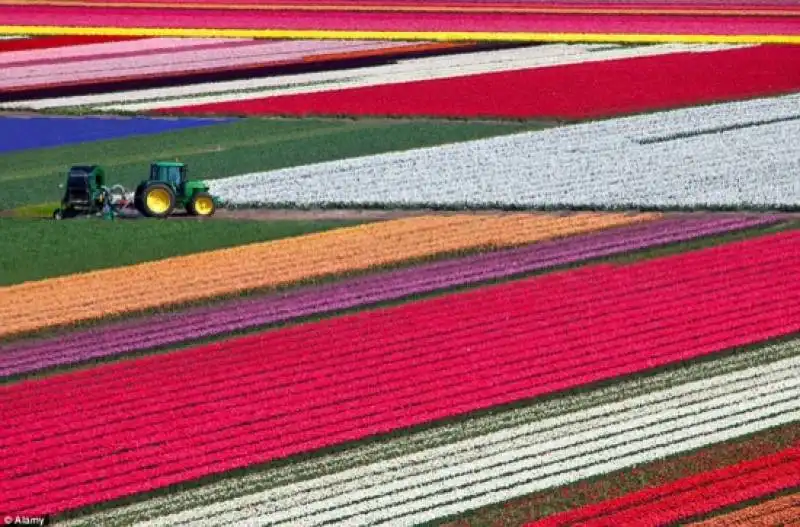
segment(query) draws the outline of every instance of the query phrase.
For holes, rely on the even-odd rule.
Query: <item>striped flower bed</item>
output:
[[[124,104],[108,107],[115,109],[153,109],[170,114],[415,116],[585,119],[782,94],[800,90],[800,46],[758,46],[746,48],[702,52],[702,48],[656,55],[659,47],[643,47],[637,57],[636,48],[619,51],[619,56],[627,52],[629,58],[610,60],[589,60],[570,65],[527,68],[516,70],[446,78],[340,89],[324,86],[309,93],[283,95],[279,93],[258,99],[258,93],[221,95],[205,98],[176,100],[170,108],[170,101]],[[204,99],[220,101],[204,103]]]
[[[732,7],[701,3],[702,16],[687,16],[686,6],[672,2],[653,12],[623,3],[590,6],[582,12],[574,13],[574,7],[559,1],[531,6],[503,6],[493,2],[455,3],[430,13],[431,6],[418,0],[374,3],[339,3],[333,7],[330,2],[301,3],[261,6],[244,10],[234,4],[219,2],[197,6],[164,2],[137,6],[117,0],[103,3],[83,2],[77,5],[28,4],[21,0],[5,5],[0,31],[25,33],[132,34],[159,36],[298,38],[353,38],[469,40],[577,41],[636,42],[682,41],[687,42],[797,42],[798,29],[794,19],[798,9],[785,5],[765,6],[741,3]]]
[[[790,414],[800,409],[800,402],[793,400],[800,391],[797,375],[800,360],[795,358],[766,367],[758,367],[659,391],[515,427],[415,453],[305,481],[161,518],[162,522],[238,521],[269,520],[270,525],[323,525],[335,522],[366,526],[388,521],[413,525],[510,497],[567,483],[595,474],[609,472],[742,433],[792,420]],[[797,460],[793,472],[786,465],[773,467],[769,490],[779,490],[799,474],[800,465]],[[595,508],[598,517],[613,507],[610,503]],[[567,525],[556,517],[542,525]],[[734,493],[727,496],[728,503],[739,501]],[[632,508],[624,512],[641,514],[644,502],[638,511]],[[702,501],[695,489],[694,502]],[[688,493],[677,499],[690,499]],[[580,517],[578,512],[564,516]],[[639,497],[634,494],[626,502]]]
[[[794,341],[635,379],[625,379],[607,387],[530,404],[402,435],[293,463],[271,466],[244,476],[237,476],[70,520],[65,525],[123,525],[145,520],[147,525],[263,521],[277,526],[282,518],[292,518],[296,525],[316,525],[327,519],[330,525],[363,524],[367,517],[346,506],[350,502],[370,511],[376,524],[381,516],[407,524],[446,517],[449,511],[468,511],[481,504],[499,502],[538,489],[550,489],[559,495],[559,483],[580,480],[591,474],[609,474],[616,467],[638,466],[641,473],[653,467],[648,461],[766,428],[793,418],[789,412],[780,415],[764,406],[772,399],[791,406],[792,376],[799,366],[800,342]],[[458,500],[448,502],[447,487],[457,487],[456,475],[470,482],[459,489]],[[748,388],[759,393],[752,403],[742,402]],[[376,506],[400,511],[393,517]],[[584,457],[569,456],[579,450],[589,451]],[[739,403],[726,406],[726,396]]]
[[[796,174],[800,150],[796,138],[800,133],[800,94],[783,97],[723,104],[582,124],[442,146],[351,159],[219,179],[211,182],[211,190],[232,206],[303,207],[339,207],[546,208],[602,208],[619,209],[642,208],[797,208],[800,204],[800,188]]]
[[[310,286],[252,300],[237,300],[216,306],[188,309],[175,314],[159,315],[71,333],[37,341],[0,345],[0,376],[18,375],[42,369],[179,343],[184,341],[288,321],[293,319],[393,300],[452,287],[478,283],[605,256],[615,255],[640,249],[776,223],[780,218],[734,216],[726,218],[669,219],[538,243],[525,247],[418,265],[404,269],[341,280],[331,284]]]
[[[463,83],[465,79],[480,80],[479,74],[498,74],[502,72],[550,70],[557,66],[586,64],[625,59],[666,56],[676,53],[704,55],[733,48],[730,46],[710,46],[670,45],[625,47],[617,45],[554,44],[550,45],[462,53],[444,57],[424,57],[378,66],[335,71],[307,73],[222,82],[210,82],[172,88],[142,89],[103,94],[22,101],[2,105],[9,108],[22,107],[35,109],[82,106],[104,111],[143,111],[191,105],[246,102],[265,97],[317,94],[358,88],[363,89],[401,84],[414,89],[414,83],[448,79]]]
[[[64,511],[153,489],[444,418],[569,389],[800,331],[795,274],[800,270],[797,230],[624,266],[599,265],[391,308],[86,370],[0,387],[0,417],[10,426],[0,432],[0,443],[13,461],[0,481],[1,500],[22,514]],[[742,410],[755,410],[759,404],[789,420],[796,410],[781,411],[777,403],[796,404],[794,391],[775,392],[788,370],[781,364],[774,379],[762,371],[754,372],[765,392],[742,387]],[[675,408],[707,411],[703,419],[717,419],[716,404],[700,403],[698,407],[675,404]],[[729,401],[734,384],[727,378],[719,383]],[[704,381],[698,389],[707,398],[714,393]],[[765,415],[754,413],[748,421],[765,422]],[[13,431],[26,422],[25,436]],[[663,428],[648,432],[662,438]],[[564,433],[569,442],[578,436]]]
[[[525,527],[552,527],[578,524],[588,526],[613,525],[632,525],[644,518],[649,522],[664,524],[707,513],[716,509],[768,495],[772,493],[796,486],[800,478],[800,446],[795,446],[775,454],[685,479],[668,485],[631,494],[618,499],[590,506],[529,524]],[[794,397],[792,389],[781,386],[775,392],[782,392],[784,396]],[[781,406],[773,410],[786,410]],[[733,404],[742,404],[735,400]]]
[[[298,526],[446,525],[450,527],[562,525],[717,525],[790,522],[797,517],[800,470],[800,288],[800,235],[794,215],[642,213],[435,215],[382,222],[142,264],[0,287],[0,436],[0,514],[53,515],[55,525],[267,525]],[[318,42],[326,51],[308,56],[305,41],[256,42],[230,36],[220,40],[135,38],[77,43],[61,37],[0,40],[6,94],[24,88],[23,97],[43,97],[76,82],[99,86],[93,95],[8,103],[4,107],[103,111],[308,113],[383,115],[389,98],[395,115],[593,117],[795,91],[796,48],[763,46],[633,47],[564,44],[475,52],[397,62],[378,67],[109,93],[101,82],[185,75],[200,68],[249,68],[256,56],[275,62],[335,61],[439,44]],[[232,206],[527,207],[667,208],[696,206],[790,208],[800,205],[797,177],[798,95],[603,122],[228,178],[213,184]],[[96,120],[71,120],[69,138],[41,121],[14,119],[8,135],[13,148],[40,147],[95,139]],[[296,18],[355,16],[329,7]],[[562,87],[585,87],[580,105]],[[492,4],[497,11],[531,6]],[[16,6],[4,6],[2,17],[14,16]],[[767,15],[738,14],[754,23]],[[430,1],[425,9],[454,8]]]
[[[162,260],[9,286],[0,288],[0,337],[62,325],[249,291],[287,285],[301,281],[352,272],[460,251],[521,245],[537,241],[656,219],[657,215],[625,215],[581,214],[565,217],[521,215],[491,216],[456,215],[452,216],[425,216],[370,224]],[[105,290],[108,283],[127,283],[125,298],[86,294]]]

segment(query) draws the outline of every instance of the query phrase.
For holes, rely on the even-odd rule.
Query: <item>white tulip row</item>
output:
[[[523,425],[463,441],[201,507],[136,524],[142,526],[195,524],[228,525],[256,522],[260,524],[296,526],[329,525],[408,525],[421,523],[622,468],[793,421],[800,410],[800,358],[792,357],[764,366],[754,367],[621,401]]]
[[[273,487],[287,488],[298,481],[309,480],[323,481],[324,477],[371,464],[375,466],[399,457],[432,450],[477,436],[486,437],[507,429],[522,429],[530,424],[571,413],[577,415],[594,407],[615,404],[628,398],[645,396],[649,393],[707,378],[722,378],[732,372],[749,368],[754,364],[783,360],[800,354],[800,340],[771,345],[743,354],[736,354],[645,377],[624,379],[618,383],[588,392],[536,402],[527,406],[419,431],[380,442],[360,445],[354,448],[316,458],[279,466],[231,479],[225,479],[193,489],[185,490],[108,510],[102,511],[65,523],[72,526],[105,525],[130,525],[141,519],[153,519],[192,509],[198,512],[208,510],[208,503],[217,503],[216,508],[226,508],[225,501],[260,492]]]
[[[125,91],[97,95],[77,96],[4,103],[0,108],[17,109],[40,109],[83,106],[105,111],[142,111],[188,105],[247,100],[274,96],[317,92],[404,82],[438,79],[458,76],[618,59],[660,55],[682,52],[706,53],[743,46],[674,44],[634,47],[601,45],[554,44],[502,50],[485,51],[445,56],[401,60],[394,64],[345,70],[289,75],[234,81],[204,83],[180,87]]]
[[[339,206],[556,207],[744,207],[800,206],[800,94],[775,98],[722,104],[582,124],[421,149],[356,158],[226,178],[211,182],[212,191],[233,206]],[[725,127],[723,134],[712,132]]]

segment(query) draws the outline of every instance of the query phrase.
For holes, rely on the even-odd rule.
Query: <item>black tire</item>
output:
[[[134,207],[140,214],[144,216],[145,212],[142,200],[142,195],[143,191],[146,186],[146,182],[139,184],[136,189],[134,195]]]
[[[145,186],[140,193],[141,211],[146,217],[165,218],[171,215],[175,207],[176,198],[172,189],[169,185],[158,182],[154,182]],[[149,203],[149,197],[156,195],[161,199],[156,200],[163,206],[158,209],[153,208],[154,203]]]
[[[62,209],[59,208],[54,211],[52,217],[55,220],[62,220],[64,216],[63,217],[63,213]]]
[[[206,192],[196,192],[192,197],[187,207],[187,211],[190,215],[204,217],[210,217],[214,215],[216,208],[212,196]],[[196,206],[199,202],[201,206]]]

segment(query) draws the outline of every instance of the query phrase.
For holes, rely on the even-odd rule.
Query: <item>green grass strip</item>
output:
[[[615,402],[686,383],[800,355],[800,338],[761,346],[743,348],[662,369],[657,373],[646,373],[534,400],[492,409],[367,440],[345,444],[339,447],[278,461],[261,467],[254,467],[118,501],[119,506],[104,504],[65,515],[64,519],[82,513],[67,525],[123,525],[212,503],[409,454],[564,414]],[[494,519],[506,509],[500,505],[478,511],[469,517]]]

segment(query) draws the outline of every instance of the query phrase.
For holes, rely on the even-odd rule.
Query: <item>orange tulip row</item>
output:
[[[659,214],[625,214],[583,213],[559,217],[541,214],[480,215],[424,216],[367,224],[296,237],[177,257],[129,266],[83,273],[0,288],[0,337],[50,327],[253,290],[286,285],[303,280],[361,270],[420,258],[466,250],[506,247],[657,219]],[[124,289],[109,290],[125,283]]]
[[[800,493],[795,493],[722,515],[713,517],[704,521],[692,524],[693,527],[765,526],[798,525],[800,516]]]

